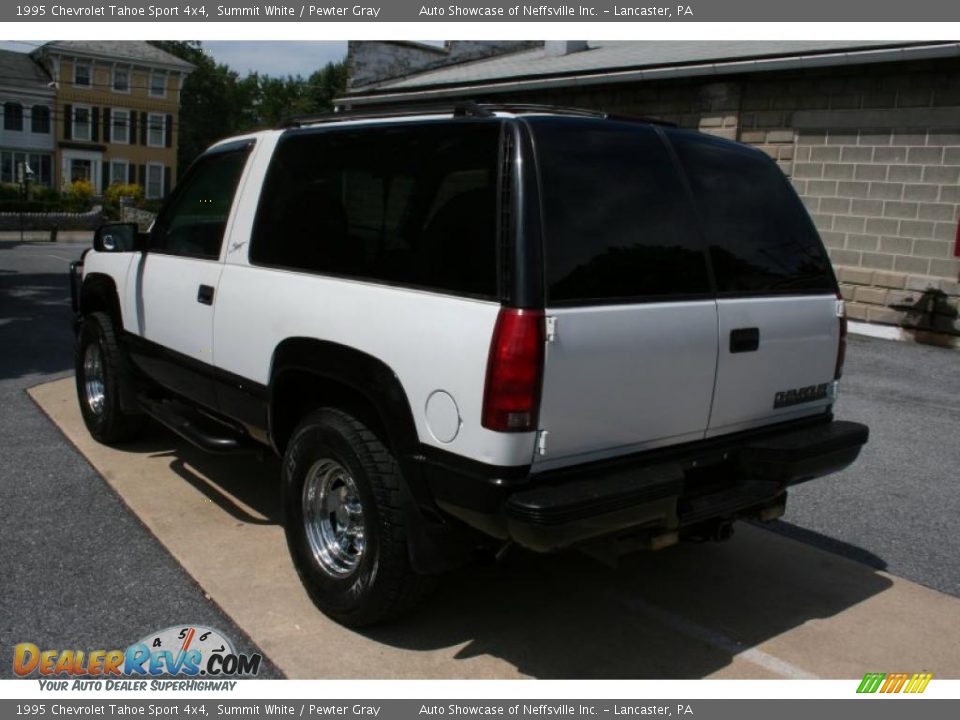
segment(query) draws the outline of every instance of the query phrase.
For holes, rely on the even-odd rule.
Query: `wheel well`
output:
[[[94,274],[85,279],[81,289],[79,310],[81,315],[88,315],[95,312],[103,312],[109,315],[118,331],[123,327],[119,300],[114,280],[108,276],[100,274]]]
[[[391,439],[377,407],[366,395],[348,384],[304,369],[290,369],[282,372],[275,378],[271,388],[270,417],[270,431],[271,439],[278,452],[282,454],[300,420],[310,412],[321,407],[333,407],[348,413],[362,422],[384,443],[392,447]]]

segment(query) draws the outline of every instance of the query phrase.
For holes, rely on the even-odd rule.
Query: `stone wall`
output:
[[[60,230],[94,230],[103,222],[102,208],[98,206],[86,213],[0,213],[0,230],[7,231],[18,231],[22,229],[28,231],[48,231],[56,228]]]

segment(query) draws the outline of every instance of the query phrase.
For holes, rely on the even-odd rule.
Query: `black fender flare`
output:
[[[363,398],[373,409],[400,466],[404,483],[403,492],[410,522],[410,560],[415,570],[424,573],[437,572],[461,565],[466,556],[466,544],[457,541],[460,535],[459,530],[449,523],[437,507],[422,469],[423,458],[412,410],[407,395],[397,374],[384,362],[355,348],[337,343],[309,338],[288,338],[278,345],[272,358],[268,394],[268,431],[275,450],[282,455],[281,438],[277,437],[277,389],[281,385],[284,374],[294,372],[315,376],[320,380],[344,386]]]

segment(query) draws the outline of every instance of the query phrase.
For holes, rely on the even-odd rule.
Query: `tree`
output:
[[[300,75],[278,78],[252,73],[242,78],[226,65],[216,63],[197,41],[152,41],[155,46],[193,64],[195,68],[184,83],[179,114],[178,175],[210,144],[224,137],[257,129],[275,126],[286,118],[332,111],[334,98],[343,92],[346,86],[346,66],[345,62],[331,63],[313,73],[305,81]]]

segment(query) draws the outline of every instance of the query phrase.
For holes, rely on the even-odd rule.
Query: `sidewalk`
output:
[[[62,230],[57,233],[57,243],[92,243],[93,235],[93,230]],[[25,230],[22,235],[23,242],[50,242],[50,231]],[[19,230],[0,231],[0,241],[8,241],[21,242],[21,234]]]

